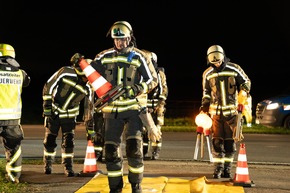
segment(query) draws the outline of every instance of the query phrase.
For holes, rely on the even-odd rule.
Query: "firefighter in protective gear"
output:
[[[94,103],[97,99],[96,100],[97,97],[94,92],[92,92],[92,96],[88,98],[85,98],[84,105],[84,114],[83,119],[85,124],[87,140],[91,140],[94,145],[94,148],[95,156],[98,161],[102,161],[103,156],[104,142],[104,132],[105,134],[104,120],[102,112],[97,110],[94,105]]]
[[[157,128],[161,131],[161,128],[164,124],[164,117],[166,110],[165,106],[168,95],[168,88],[166,78],[165,71],[163,67],[159,67],[157,63],[157,55],[153,52],[144,49],[141,51],[144,51],[148,56],[151,60],[157,73],[158,77],[158,85],[148,94],[147,105],[148,110],[151,114],[155,124],[156,124]],[[148,135],[147,130],[148,129],[144,128],[143,141],[143,153],[145,158],[149,150],[149,147],[151,147],[151,152],[152,154],[151,159],[156,161],[159,157],[162,145],[162,138],[159,140],[155,142],[150,141]]]
[[[148,65],[153,65],[149,58],[146,57],[144,53],[136,47],[136,42],[131,25],[125,21],[117,21],[111,27],[107,35],[111,35],[114,43],[114,47],[103,51],[96,55],[95,59],[90,64],[93,68],[103,76],[107,81],[111,83],[113,87],[122,84],[126,92],[103,108],[102,111],[105,122],[105,159],[108,176],[108,180],[110,189],[110,193],[121,192],[124,185],[123,180],[123,157],[121,149],[121,142],[123,130],[126,146],[126,154],[128,162],[128,179],[131,184],[133,193],[138,193],[142,192],[141,183],[143,179],[144,165],[143,161],[142,140],[142,133],[143,125],[139,115],[141,110],[144,106],[139,102],[147,99],[147,93],[151,91],[158,83],[153,80],[157,80],[157,75],[156,71],[150,72]]]
[[[11,45],[7,44],[0,44],[0,87],[1,91],[0,96],[1,103],[0,104],[0,135],[2,139],[5,150],[6,160],[6,176],[8,180],[14,183],[19,183],[19,179],[21,175],[22,167],[22,161],[21,142],[24,138],[24,134],[21,126],[22,104],[21,94],[22,92],[22,88],[29,86],[30,82],[30,78],[24,70],[20,69],[20,65],[15,59],[15,50]]]
[[[63,66],[58,70],[48,79],[43,88],[42,96],[43,98],[43,111],[45,131],[45,135],[43,143],[44,147],[44,153],[43,157],[45,174],[52,174],[52,166],[56,153],[56,149],[57,145],[56,141],[60,127],[62,132],[61,149],[62,164],[64,164],[64,172],[66,176],[70,177],[74,176],[73,166],[74,148],[74,132],[76,125],[76,119],[79,114],[80,102],[86,97],[90,97],[92,91],[91,86],[83,72],[79,66],[75,64],[71,66]]]
[[[213,45],[208,48],[207,55],[207,64],[210,66],[203,72],[202,83],[203,93],[200,110],[211,115],[213,121],[212,130],[213,161],[215,167],[213,175],[214,178],[232,178],[231,172],[232,164],[236,150],[236,144],[233,138],[233,131],[235,131],[237,124],[237,114],[238,93],[243,90],[246,94],[250,92],[251,84],[250,80],[242,68],[237,64],[230,62],[229,58],[227,58],[222,47],[218,45]]]

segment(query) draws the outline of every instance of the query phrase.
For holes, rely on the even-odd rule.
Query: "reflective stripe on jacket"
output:
[[[88,81],[84,82],[80,76],[78,76],[73,67],[69,66],[64,66],[52,75],[49,79],[45,84],[43,88],[43,96],[44,108],[51,108],[53,113],[60,116],[58,118],[71,118],[76,117],[79,113],[79,109],[80,101],[86,96],[91,96],[91,92],[93,92],[92,88]]]
[[[143,94],[147,94],[149,92],[155,87],[157,86],[157,74],[152,63],[150,59],[145,56],[143,52],[136,48],[132,46],[125,49],[122,53],[112,48],[99,53],[91,64],[102,76],[114,86],[121,84],[123,84],[125,88],[129,88],[135,84],[140,84],[143,88]],[[102,111],[107,113],[114,112],[121,112],[129,110],[136,110],[140,109],[140,105],[138,101],[135,96],[131,96],[126,93],[118,98],[107,106],[102,109]],[[149,70],[150,65],[153,69],[153,71]]]

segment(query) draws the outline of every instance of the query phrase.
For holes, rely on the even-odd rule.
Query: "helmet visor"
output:
[[[224,54],[220,52],[213,52],[209,54],[208,57],[208,61],[213,64],[222,62],[224,58]]]
[[[130,31],[127,27],[127,26],[120,24],[118,25],[114,25],[111,30],[111,37],[114,38],[125,38],[130,37]]]

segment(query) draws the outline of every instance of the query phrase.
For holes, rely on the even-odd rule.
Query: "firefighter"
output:
[[[62,164],[64,164],[64,172],[67,177],[71,177],[74,176],[73,166],[74,148],[74,131],[76,127],[76,119],[79,114],[80,102],[86,97],[90,97],[92,91],[91,86],[82,70],[76,63],[71,66],[63,66],[52,75],[47,81],[44,86],[42,95],[43,99],[43,111],[45,131],[45,135],[43,143],[44,147],[44,153],[43,157],[44,165],[44,174],[52,174],[52,166],[56,153],[56,149],[57,145],[56,140],[60,127],[62,136],[61,141],[61,152]]]
[[[202,79],[202,83],[203,93],[200,110],[211,115],[213,121],[212,130],[212,143],[213,149],[212,153],[213,155],[214,169],[213,178],[232,178],[231,172],[232,164],[236,150],[236,144],[233,138],[233,133],[236,129],[238,119],[237,112],[237,104],[240,98],[246,95],[245,94],[250,92],[251,84],[250,80],[242,68],[237,64],[230,62],[230,59],[226,57],[225,53],[222,47],[218,45],[211,45],[207,51],[207,64],[210,66],[203,72]]]
[[[110,193],[122,192],[124,184],[123,179],[123,157],[121,149],[121,144],[122,134],[125,128],[126,152],[128,163],[128,179],[131,184],[133,193],[138,193],[142,192],[141,183],[143,178],[144,167],[142,145],[142,134],[143,124],[140,117],[141,109],[146,108],[147,95],[157,84],[157,74],[155,70],[151,73],[148,66],[153,65],[149,58],[140,50],[136,46],[136,42],[131,25],[125,21],[117,21],[112,25],[107,34],[113,39],[114,47],[105,50],[96,55],[94,61],[90,63],[93,68],[102,75],[105,79],[111,83],[113,87],[122,84],[126,92],[115,100],[102,109],[103,116],[105,120],[105,159],[108,176],[108,180],[110,189]],[[160,134],[155,128],[151,130],[152,138],[160,139]],[[81,56],[79,53],[74,55],[77,62]]]
[[[20,65],[15,59],[15,50],[11,45],[2,43],[0,46],[0,90],[1,88],[0,97],[1,102],[0,105],[0,134],[5,149],[6,161],[6,176],[8,180],[14,183],[19,183],[19,179],[21,175],[22,167],[22,161],[21,142],[24,138],[24,134],[21,126],[22,106],[22,97],[21,99],[22,88],[29,86],[30,82],[30,78],[24,70],[20,69]]]
[[[92,95],[90,98],[85,98],[84,105],[84,115],[83,119],[85,124],[87,140],[91,140],[94,145],[94,148],[95,156],[97,160],[102,162],[103,161],[103,157],[104,139],[105,128],[104,125],[104,120],[103,115],[101,111],[96,109],[94,105],[94,101],[95,102],[97,97],[95,93],[96,92],[92,92],[93,97]],[[91,99],[92,101],[88,100]]]
[[[152,116],[153,120],[157,127],[160,131],[161,133],[161,128],[164,124],[164,117],[166,110],[165,106],[168,95],[168,88],[166,78],[165,71],[163,67],[159,67],[157,63],[157,55],[153,52],[151,52],[147,50],[142,49],[151,59],[158,76],[158,86],[155,87],[148,95],[147,103],[147,107]],[[151,147],[151,151],[152,155],[150,159],[155,160],[159,159],[159,157],[162,145],[162,138],[159,140],[155,142],[151,142],[148,137],[147,130],[148,129],[144,128],[143,141],[143,153],[145,158],[147,156],[146,155],[150,148],[148,147]]]

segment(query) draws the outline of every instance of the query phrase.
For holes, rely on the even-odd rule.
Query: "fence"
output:
[[[186,117],[193,117],[199,113],[199,110],[201,102],[199,101],[193,101],[175,100],[171,100],[166,102],[166,110],[165,117],[169,118]]]

